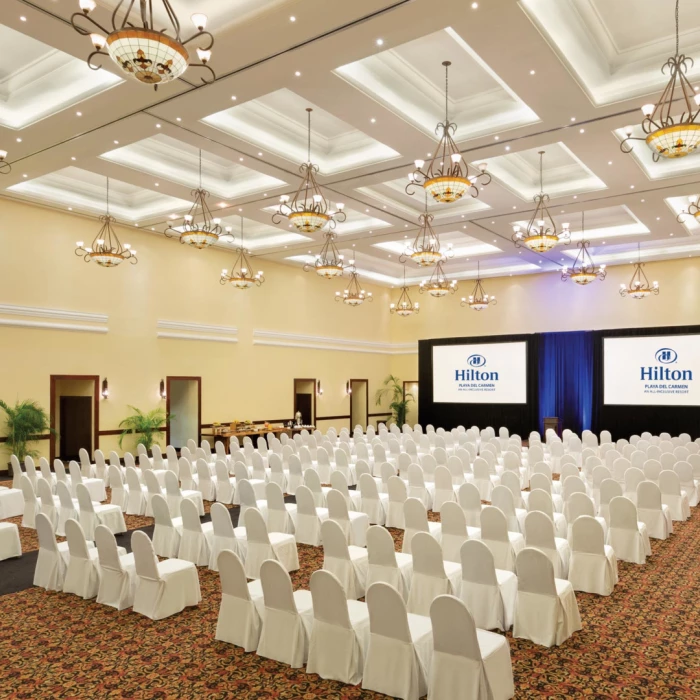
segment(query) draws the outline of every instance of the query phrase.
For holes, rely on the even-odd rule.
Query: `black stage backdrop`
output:
[[[593,380],[572,385],[558,378],[546,380],[540,373],[540,356],[553,357],[551,336],[561,336],[553,339],[575,352],[576,345],[568,342],[572,333],[528,334],[430,339],[419,340],[419,417],[423,425],[432,424],[449,430],[459,425],[497,428],[503,426],[525,438],[533,429],[542,432],[540,404],[545,413],[555,399],[557,406],[566,408],[561,417],[575,422],[561,426],[579,432],[584,429],[591,429],[598,435],[603,428],[609,430],[614,440],[647,431],[657,434],[665,431],[674,436],[686,431],[694,439],[700,437],[700,407],[682,406],[603,405],[603,339],[607,337],[622,337],[700,334],[700,325],[688,326],[616,329],[587,331],[593,342],[578,345],[579,352],[586,351],[586,356],[580,358],[580,363],[588,365]],[[437,345],[447,345],[513,342],[527,342],[527,404],[477,404],[433,403],[433,390],[432,348]],[[591,391],[592,384],[592,402],[587,402],[585,397],[572,395],[572,391]],[[560,369],[565,372],[571,371],[569,362]],[[590,406],[590,413],[584,409],[586,405]]]
[[[538,402],[537,383],[539,344],[539,335],[524,335],[511,335],[430,339],[419,341],[419,413],[421,424],[425,425],[429,424],[449,430],[460,425],[467,427],[477,425],[481,428],[492,425],[497,430],[499,426],[507,426],[510,432],[519,434],[526,439],[530,431],[537,429],[538,419]],[[527,342],[527,404],[479,404],[433,403],[433,391],[432,346],[489,343],[522,342]]]
[[[684,432],[689,433],[693,439],[700,437],[700,407],[688,406],[641,406],[603,405],[603,339],[608,337],[662,336],[671,335],[691,335],[700,334],[700,325],[684,326],[606,330],[594,331],[594,356],[593,361],[594,371],[593,430],[597,433],[604,429],[609,430],[615,440],[648,431],[657,435],[661,432],[667,432],[674,436]]]

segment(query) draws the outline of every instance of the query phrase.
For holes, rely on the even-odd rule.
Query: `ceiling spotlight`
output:
[[[263,155],[263,153],[262,152],[258,152],[258,157],[262,157]]]
[[[294,16],[290,16],[289,20],[290,22],[294,22],[296,21],[296,17]]]
[[[27,21],[27,18],[24,16],[20,16],[20,21],[25,22]]]
[[[82,112],[81,111],[77,111],[76,114],[76,116],[80,117],[82,116]]]
[[[575,117],[571,117],[570,120],[571,122],[575,122],[576,120],[576,118]]]
[[[159,123],[158,122],[155,126],[157,127],[155,128],[161,128],[161,124]]]
[[[579,131],[580,134],[581,132],[581,134],[585,133],[585,129],[581,128]]]
[[[19,143],[23,142],[22,141],[22,138],[19,138],[19,137],[15,140]]]
[[[301,76],[301,72],[299,71],[295,71],[295,75],[296,77],[300,77]]]
[[[506,146],[505,149],[506,151],[510,151],[510,146]]]
[[[376,119],[375,118],[371,118],[370,121],[372,123],[376,123]]]
[[[378,46],[382,46],[384,43],[383,39],[379,38],[376,41],[376,45]]]
[[[181,117],[176,117],[176,121],[181,122],[181,120],[182,122]]]
[[[73,161],[76,161],[76,157],[72,156],[74,157],[71,157],[72,162]]]
[[[473,9],[477,9],[479,5],[478,6],[478,2],[472,2],[471,7]]]
[[[535,75],[536,71],[534,70],[530,70],[530,75]]]
[[[232,95],[231,98],[232,101],[236,101],[237,99],[236,95]]]
[[[116,145],[120,144],[119,143],[119,141],[118,140],[114,140],[113,144],[114,143]]]

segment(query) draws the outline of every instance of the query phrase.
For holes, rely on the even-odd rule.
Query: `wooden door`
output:
[[[64,460],[79,460],[79,448],[85,448],[90,454],[92,443],[92,398],[88,396],[60,396],[59,457]]]

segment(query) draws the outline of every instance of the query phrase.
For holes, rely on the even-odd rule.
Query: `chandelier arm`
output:
[[[87,63],[88,67],[92,70],[98,70],[102,69],[102,65],[93,65],[92,60],[93,56],[101,55],[109,58],[109,54],[101,50],[96,50],[91,52],[87,58]]]
[[[170,20],[176,35],[176,40],[181,43],[180,34],[181,29],[180,25],[179,20],[173,9],[170,4],[169,0],[162,0],[165,10]],[[149,0],[149,4],[151,17],[151,21],[153,24],[152,1],[153,0]]]
[[[89,22],[105,34],[110,34],[110,30],[104,27],[100,24],[92,17],[80,11],[73,13],[70,18],[71,25],[81,36],[88,36],[92,33],[91,29],[80,26],[77,22],[79,20],[85,20]]]
[[[630,141],[646,141],[646,139],[642,137],[636,137],[629,134],[620,144],[620,149],[624,154],[628,154],[632,153],[633,149],[633,145],[627,143]]]
[[[215,41],[213,35],[209,31],[205,30],[199,30],[191,36],[184,40],[180,41],[181,45],[184,46],[194,40],[200,37],[204,37],[208,38],[209,42],[206,46],[197,47],[203,50],[207,51],[212,49]]]
[[[127,25],[134,26],[127,22],[134,4],[135,0],[129,0],[129,5],[125,11],[123,19],[119,30],[124,29]],[[117,24],[117,19],[119,11],[121,6],[125,0],[118,0],[118,1],[112,14],[112,23],[114,31],[118,31]]]
[[[8,174],[11,172],[12,168],[10,163],[6,161],[2,160],[1,162],[0,160],[0,173],[3,174]]]

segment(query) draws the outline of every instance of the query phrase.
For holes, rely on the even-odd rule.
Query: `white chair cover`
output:
[[[294,535],[282,533],[268,533],[263,516],[258,510],[250,508],[244,513],[244,520],[247,536],[247,552],[245,565],[247,577],[253,579],[260,578],[261,565],[265,560],[272,559],[278,560],[287,571],[293,571],[299,569],[299,563],[296,542]]]
[[[197,570],[194,564],[176,559],[170,559],[160,562],[158,561],[150,538],[143,532],[138,530],[133,532],[131,541],[138,581],[134,597],[133,611],[154,620],[162,619],[181,612],[185,607],[198,605],[201,600],[201,594]],[[161,496],[155,496],[163,500],[163,507],[168,508]]]
[[[62,591],[65,576],[66,564],[59,551],[51,523],[45,514],[38,513],[35,519],[39,548],[33,581],[33,585],[49,590]]]
[[[516,555],[525,545],[524,539],[521,534],[508,531],[506,518],[500,509],[493,506],[486,506],[481,513],[481,539],[489,548],[493,554],[496,568],[514,572]]]
[[[328,508],[320,508],[316,507],[313,495],[308,487],[302,485],[297,488],[296,495],[295,538],[299,543],[314,546],[319,546],[321,542],[321,523],[329,517]]]
[[[222,594],[214,639],[242,647],[247,653],[257,650],[262,624],[261,618],[255,603],[262,599],[262,586],[260,581],[247,582],[244,566],[237,554],[226,548],[219,553],[215,569],[219,571]]]
[[[346,536],[342,528],[336,521],[326,520],[321,524],[321,536],[324,554],[323,569],[330,571],[339,579],[346,593],[348,599],[356,600],[365,595],[368,566],[368,554],[366,549],[347,544]]]
[[[515,692],[508,640],[501,635],[477,629],[473,618],[464,603],[454,596],[443,595],[436,598],[431,605],[430,612],[433,633],[434,651],[431,670],[428,696],[430,700],[454,700],[458,698],[467,698],[475,700],[506,700],[513,697]]]
[[[367,533],[368,568],[367,577],[367,589],[372,584],[378,582],[387,583],[399,591],[403,599],[407,602],[412,579],[413,565],[413,559],[411,554],[396,553],[394,541],[391,535],[384,527],[375,525],[370,527]]]
[[[604,544],[605,540],[603,528],[596,518],[584,515],[578,517],[574,522],[572,528],[572,549],[568,579],[571,583],[575,591],[581,591],[606,596],[611,594],[618,580],[617,561],[612,547]]]
[[[97,596],[100,571],[98,556],[98,551],[95,547],[88,549],[84,531],[80,523],[70,518],[66,523],[65,529],[70,556],[64,579],[63,592],[77,595],[87,600]]]
[[[331,489],[327,495],[327,499],[329,519],[339,523],[347,538],[349,544],[361,547],[366,547],[366,536],[367,530],[370,526],[369,517],[366,513],[349,511],[346,500],[341,492]]]
[[[195,504],[190,499],[183,499],[181,504],[182,522],[183,526],[178,553],[178,559],[191,562],[198,566],[205,566],[210,562],[211,544],[213,537],[213,524],[210,522],[202,524]]]
[[[639,521],[636,506],[628,499],[624,497],[614,497],[610,503],[610,521],[608,533],[608,543],[613,549],[617,559],[639,564],[644,564],[647,556],[651,555],[651,549],[646,525]]]
[[[670,509],[662,503],[662,496],[659,486],[653,482],[645,481],[637,485],[637,503],[638,519],[646,525],[649,536],[658,539],[667,539],[673,532],[673,527]]]
[[[96,602],[121,610],[132,607],[137,581],[134,557],[133,553],[125,554],[120,554],[120,550],[117,546],[114,534],[109,529],[102,525],[98,525],[95,529],[95,544],[97,549],[100,572]]]
[[[225,506],[219,503],[214,503],[211,508],[212,538],[210,545],[211,553],[209,564],[209,570],[218,571],[218,554],[225,549],[233,551],[241,560],[245,561],[247,550],[247,534],[244,526],[234,528],[229,511]]]
[[[179,550],[180,542],[183,526],[181,517],[176,518],[172,518],[165,498],[162,495],[154,494],[151,500],[151,506],[153,510],[155,525],[153,533],[153,548],[158,556],[170,558],[177,556]]]
[[[89,490],[84,483],[76,483],[76,492],[79,508],[79,520],[87,539],[94,540],[94,528],[99,524],[105,525],[115,534],[126,532],[127,530],[122,511],[118,505],[104,504],[96,504],[91,501]]]
[[[518,578],[518,593],[513,630],[513,637],[528,639],[535,643],[548,647],[561,644],[582,627],[574,590],[570,582],[555,578],[552,563],[542,551],[532,548],[526,548],[518,554],[516,562],[516,574]]]
[[[428,521],[426,508],[422,502],[416,498],[408,498],[404,504],[405,531],[402,546],[402,553],[411,554],[411,544],[413,536],[418,532],[427,532],[434,536],[439,542],[441,539],[441,523]]]
[[[281,487],[276,483],[270,481],[266,486],[266,496],[267,510],[266,519],[267,527],[269,532],[278,532],[291,534],[295,533],[294,517],[295,519],[298,507],[294,504],[285,504],[284,497]]]

